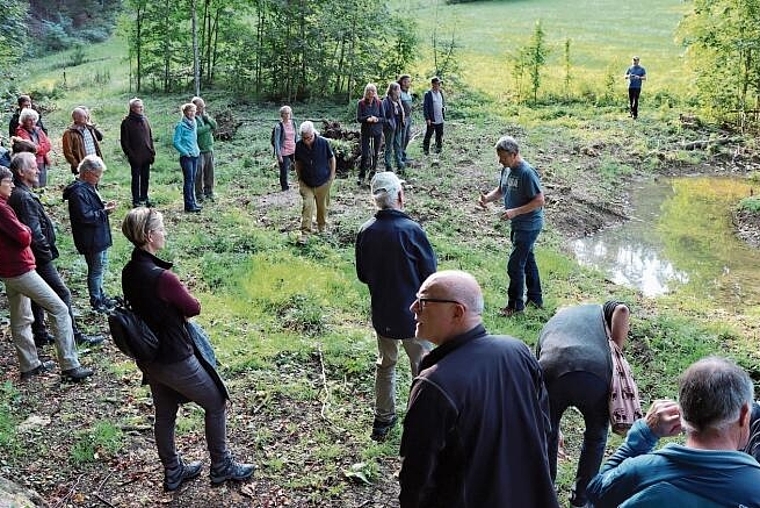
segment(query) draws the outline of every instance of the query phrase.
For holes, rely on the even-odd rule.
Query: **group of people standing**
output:
[[[366,84],[363,98],[358,101],[356,111],[356,121],[361,125],[361,162],[357,182],[360,186],[369,172],[370,180],[377,170],[379,152],[384,140],[384,162],[386,171],[393,171],[394,163],[398,173],[403,175],[406,167],[411,161],[406,152],[412,133],[412,113],[413,97],[411,93],[411,76],[404,74],[396,81],[389,83],[384,98],[380,101],[376,85],[372,83]],[[423,143],[423,153],[429,156],[430,144],[433,134],[435,134],[435,152],[439,154],[442,148],[443,130],[446,106],[445,97],[441,89],[441,80],[436,76],[431,79],[431,88],[425,93],[423,101],[423,114],[427,125]]]

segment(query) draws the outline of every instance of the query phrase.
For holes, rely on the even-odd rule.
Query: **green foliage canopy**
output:
[[[417,43],[415,21],[392,11],[385,5],[377,5],[367,0],[328,0],[321,2],[274,0],[199,0],[198,7],[201,77],[204,86],[215,85],[229,88],[239,93],[293,100],[314,96],[351,97],[368,81],[382,81],[393,79],[412,62]],[[188,0],[170,1],[129,0],[128,4],[130,21],[128,30],[130,53],[136,62],[136,77],[138,91],[146,86],[168,92],[186,89],[192,76],[192,37],[190,24],[192,5]]]
[[[688,49],[688,55],[695,72],[695,82],[703,107],[718,118],[725,118],[735,112],[743,113],[760,107],[760,0],[694,0],[692,11],[681,22],[678,32],[683,43]]]

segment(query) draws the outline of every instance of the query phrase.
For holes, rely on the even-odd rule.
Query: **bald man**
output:
[[[62,140],[62,146],[64,155],[70,166],[71,170],[74,175],[78,174],[78,167],[80,162],[88,155],[96,155],[102,158],[102,155],[99,143],[103,138],[102,134],[89,120],[89,112],[85,107],[81,106],[76,108],[72,112],[72,123],[64,132]]]
[[[470,274],[459,271],[440,271],[429,276],[421,286],[411,307],[416,319],[415,337],[429,341],[438,346],[421,361],[420,373],[413,383],[401,444],[402,468],[400,474],[401,491],[400,498],[401,508],[523,507],[548,508],[557,507],[558,503],[550,474],[546,443],[549,430],[548,401],[539,365],[526,345],[513,337],[488,335],[482,323],[483,295],[477,282]]]

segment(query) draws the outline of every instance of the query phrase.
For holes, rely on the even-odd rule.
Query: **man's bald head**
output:
[[[412,304],[411,309],[417,322],[416,337],[439,345],[472,329],[482,321],[481,315],[484,307],[482,291],[479,285],[473,276],[463,271],[447,270],[432,274],[422,284],[418,292],[416,301]]]

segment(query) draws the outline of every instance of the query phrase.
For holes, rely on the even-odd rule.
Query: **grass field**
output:
[[[436,26],[443,42],[454,38],[459,46],[457,52],[461,78],[466,84],[498,97],[514,86],[512,69],[507,56],[528,43],[537,21],[541,21],[551,52],[544,75],[547,90],[558,94],[564,85],[564,46],[566,39],[571,41],[573,88],[578,91],[587,88],[601,88],[608,75],[615,76],[621,89],[628,87],[623,76],[634,54],[640,56],[648,74],[646,89],[654,93],[663,89],[678,95],[688,88],[690,79],[683,60],[683,48],[676,43],[675,31],[689,4],[679,0],[645,0],[633,3],[618,2],[614,0],[580,0],[576,2],[557,0],[500,0],[458,4],[447,6],[439,0],[428,2],[403,2],[418,21],[422,40],[429,45]],[[417,66],[423,77],[433,71],[432,60],[426,59]]]
[[[358,189],[351,178],[337,179],[333,192],[330,235],[301,248],[295,245],[301,201],[296,190],[280,194],[269,146],[269,132],[279,106],[210,89],[203,93],[212,116],[229,109],[241,124],[233,141],[216,143],[219,199],[197,216],[182,214],[181,177],[170,134],[188,94],[145,96],[146,113],[152,123],[158,154],[151,181],[151,197],[166,217],[169,244],[162,256],[176,263],[175,271],[204,305],[199,321],[210,333],[235,400],[229,431],[232,448],[259,466],[251,494],[242,487],[211,489],[199,480],[175,497],[163,496],[150,432],[150,401],[136,368],[110,345],[83,354],[85,363],[96,366],[97,378],[91,385],[67,387],[50,378],[33,385],[19,385],[7,326],[0,328],[4,338],[0,391],[0,475],[24,480],[56,506],[76,506],[99,494],[116,506],[263,506],[333,507],[396,506],[399,430],[383,445],[370,441],[375,342],[369,319],[368,292],[353,273],[353,238],[358,226],[374,212],[364,189]],[[656,397],[673,397],[676,375],[695,359],[716,351],[736,357],[746,368],[760,371],[760,358],[749,346],[757,337],[755,320],[736,309],[715,317],[706,302],[680,302],[677,294],[654,301],[605,281],[603,275],[578,266],[567,253],[563,221],[571,212],[564,205],[586,200],[602,208],[620,196],[629,177],[700,163],[704,157],[678,150],[679,142],[697,134],[682,131],[677,123],[677,111],[665,106],[649,107],[644,96],[642,119],[634,126],[624,113],[625,85],[622,76],[632,53],[639,53],[650,75],[645,94],[661,90],[678,95],[690,81],[672,36],[685,4],[645,0],[634,8],[609,1],[523,1],[483,2],[450,6],[427,2],[403,3],[418,20],[425,43],[434,23],[457,28],[461,87],[447,88],[454,118],[447,124],[444,156],[439,167],[424,161],[409,172],[407,192],[409,214],[423,223],[443,267],[469,270],[482,284],[486,298],[485,324],[491,332],[514,335],[533,345],[543,323],[562,305],[615,298],[630,302],[634,311],[630,357],[645,404]],[[75,105],[86,104],[105,133],[103,149],[108,168],[100,189],[104,197],[121,203],[111,220],[114,239],[107,289],[120,293],[119,273],[131,250],[118,228],[129,207],[129,169],[118,145],[119,124],[133,95],[123,41],[117,38],[87,49],[86,64],[63,69],[69,54],[54,55],[31,63],[18,88],[51,92],[45,119],[56,145]],[[547,308],[509,321],[496,316],[506,291],[505,257],[509,247],[504,226],[473,207],[478,192],[494,185],[497,169],[492,147],[502,133],[513,133],[524,145],[525,157],[539,167],[552,199],[537,254],[546,292]],[[498,100],[511,78],[503,53],[528,41],[536,19],[542,19],[549,41],[559,47],[568,36],[573,39],[574,76],[592,85],[614,71],[622,105],[599,108],[583,104],[532,109]],[[89,331],[106,331],[103,319],[86,311],[85,262],[74,251],[60,189],[71,177],[61,155],[45,198],[60,227],[61,268]],[[178,441],[192,458],[203,458],[202,415],[190,407],[179,421]],[[296,119],[336,119],[353,128],[351,107],[314,103],[294,105]],[[577,455],[582,423],[573,413],[562,423],[571,453]],[[39,412],[55,420],[36,434],[15,430],[18,423]],[[558,481],[562,503],[566,501],[576,463],[562,462]],[[558,48],[551,59],[549,89],[561,82]],[[409,385],[408,367],[400,363],[400,414]],[[432,68],[430,60],[419,60],[416,75],[427,76]],[[411,155],[422,162],[419,137],[411,146]],[[581,155],[587,147],[596,147],[597,156]],[[620,439],[610,438],[610,450]]]

